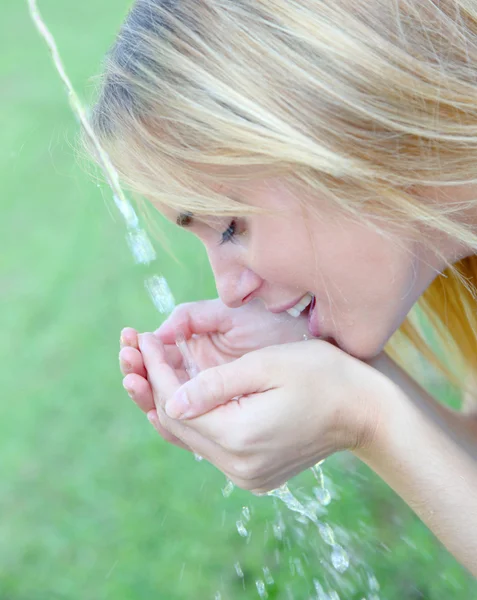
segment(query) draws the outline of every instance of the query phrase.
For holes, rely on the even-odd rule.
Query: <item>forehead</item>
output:
[[[228,185],[222,183],[210,186],[213,191],[238,203],[245,209],[243,214],[250,214],[249,209],[259,209],[260,213],[263,209],[270,217],[270,213],[280,216],[287,215],[292,212],[302,209],[301,194],[279,179],[270,179],[250,181],[246,184]],[[183,227],[188,227],[199,222],[207,224],[220,224],[229,217],[213,214],[213,206],[211,202],[211,212],[207,214],[200,213],[196,214],[194,210],[188,213],[185,209],[173,208],[154,199],[153,204],[168,220]],[[234,216],[241,216],[242,212],[239,208]]]

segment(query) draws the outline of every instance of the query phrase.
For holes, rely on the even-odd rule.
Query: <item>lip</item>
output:
[[[315,311],[316,305],[316,299],[314,296],[309,308],[308,321],[308,329],[310,333],[313,337],[320,337],[320,332],[318,328],[317,318],[316,309]]]
[[[293,307],[307,294],[305,293],[288,304],[277,307],[266,307],[269,312],[276,314],[283,312]],[[314,302],[314,298],[313,301],[311,302]]]

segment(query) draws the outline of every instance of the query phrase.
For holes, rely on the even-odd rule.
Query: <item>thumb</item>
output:
[[[173,395],[166,404],[165,410],[169,417],[177,419],[191,419],[206,413],[221,405],[241,396],[267,391],[273,387],[270,383],[270,376],[271,372],[267,353],[266,349],[249,353],[234,361],[202,371],[194,378],[182,385]]]

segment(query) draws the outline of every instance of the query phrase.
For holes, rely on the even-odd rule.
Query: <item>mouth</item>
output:
[[[314,302],[315,298],[312,294],[308,292],[308,293],[303,296],[294,306],[286,310],[289,315],[295,318],[299,317],[302,312],[310,306]]]
[[[308,329],[310,333],[313,337],[320,337],[320,332],[318,328],[318,319],[315,308],[316,308],[316,298],[313,296],[310,304],[308,308]]]
[[[284,311],[294,318],[298,318],[300,315],[307,316],[308,324],[308,330],[313,337],[321,339],[340,349],[342,348],[333,337],[321,335],[318,325],[318,316],[316,310],[316,297],[310,292],[308,292],[292,307]]]
[[[320,337],[320,333],[318,329],[318,320],[315,308],[316,306],[316,297],[310,292],[308,292],[292,307],[286,310],[289,315],[297,319],[301,315],[307,316],[308,324],[308,330],[313,337]]]

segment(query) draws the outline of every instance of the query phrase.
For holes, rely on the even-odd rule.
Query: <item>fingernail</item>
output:
[[[126,360],[121,356],[121,352],[120,351],[118,359],[119,357],[120,366],[128,370],[131,370],[132,366],[130,362]]]
[[[167,414],[170,418],[177,419],[185,416],[187,412],[190,408],[190,404],[186,395],[184,392],[181,392],[176,395],[170,400],[166,403],[165,410]]]
[[[157,416],[157,414],[153,411],[151,411],[146,415],[148,420],[150,423],[158,433],[160,433],[159,426],[159,422]]]
[[[127,344],[124,334],[125,329],[124,327],[121,331],[120,338],[120,345],[122,346],[126,346]]]
[[[133,397],[133,390],[128,384],[123,382],[123,386],[126,391],[131,398]]]

